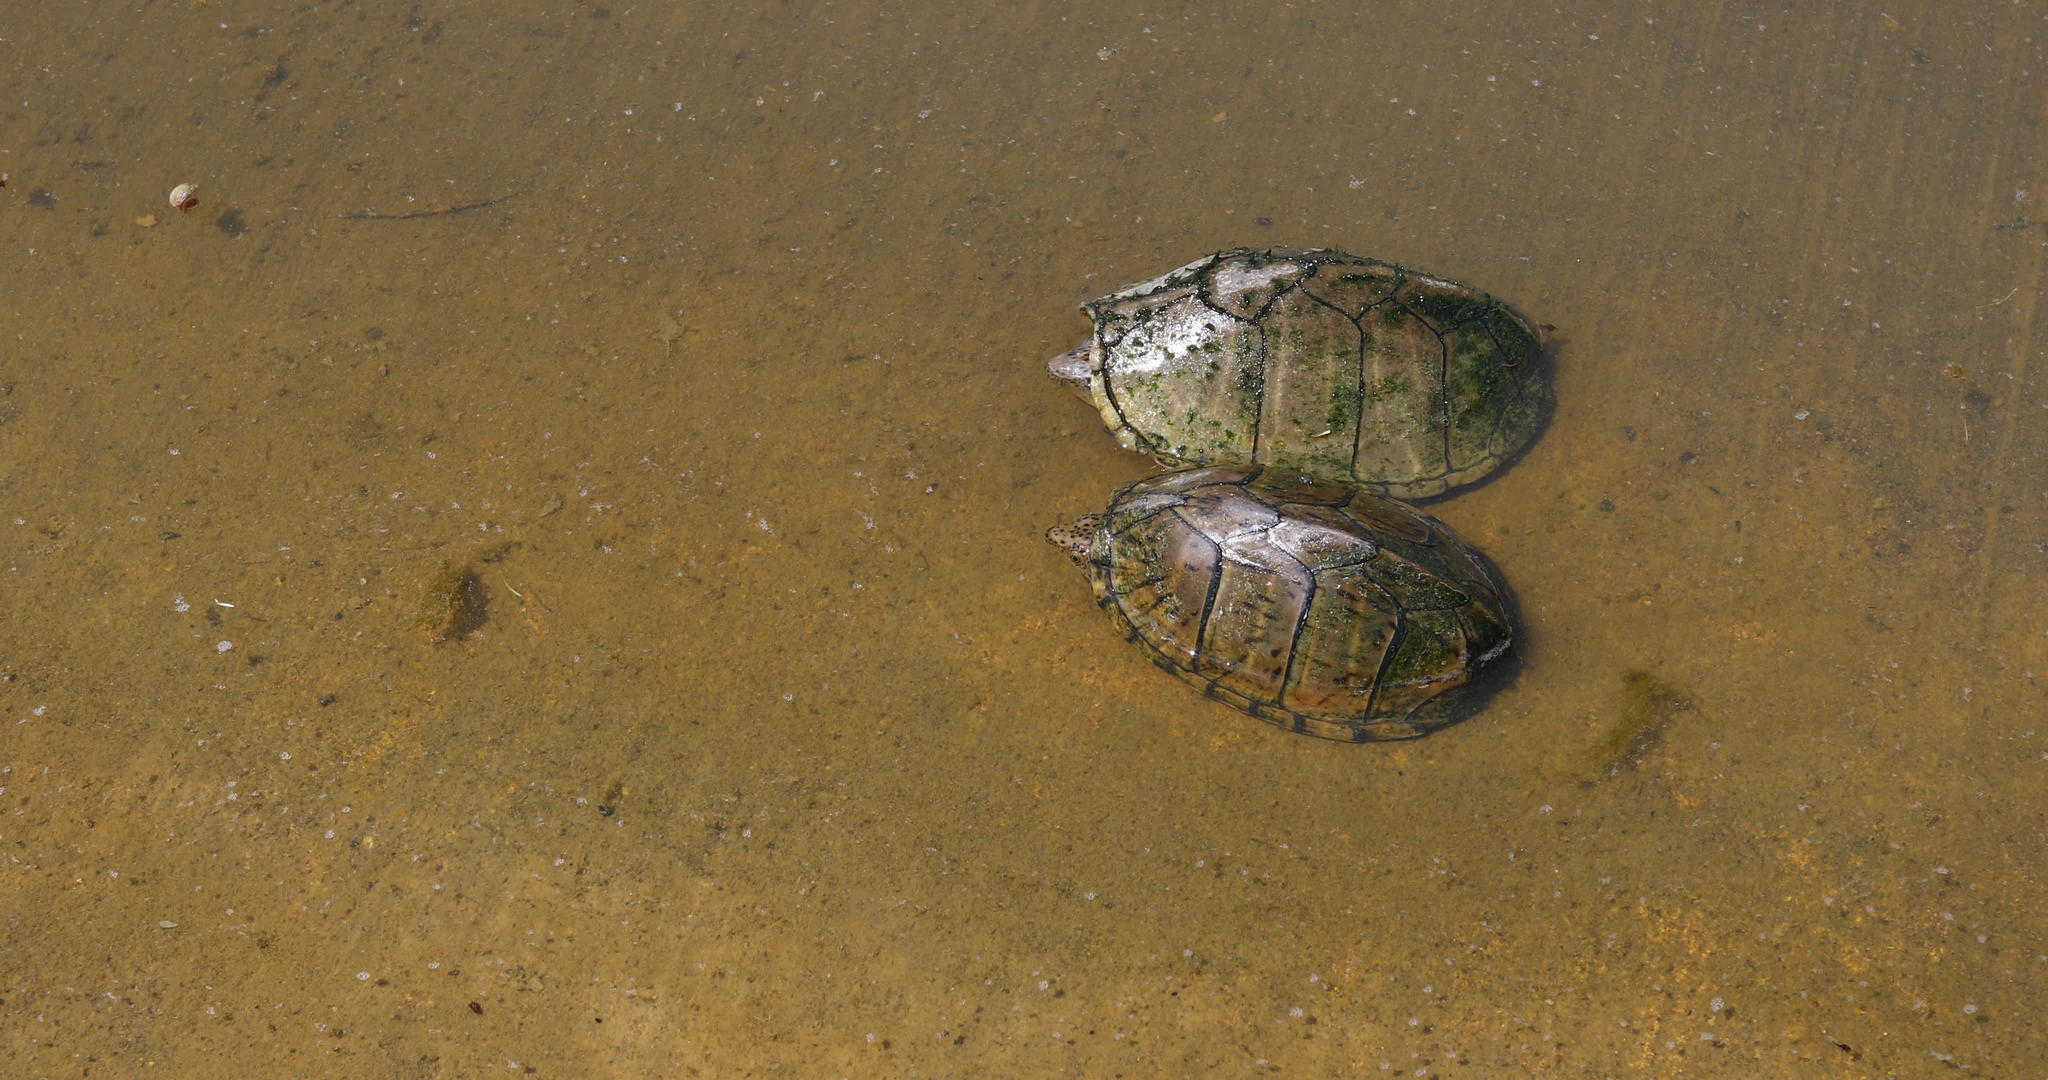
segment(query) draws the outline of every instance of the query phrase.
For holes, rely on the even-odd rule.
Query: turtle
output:
[[[1094,328],[1088,343],[1050,359],[1048,371],[1091,403],[1124,446],[1146,452],[1168,467],[1214,464],[1267,464],[1366,485],[1397,499],[1425,499],[1478,480],[1498,469],[1532,441],[1550,415],[1550,386],[1538,328],[1502,301],[1470,286],[1393,264],[1329,249],[1242,246],[1219,252],[1082,305]]]
[[[1489,562],[1433,517],[1354,483],[1312,477],[1266,465],[1194,467],[1152,475],[1122,487],[1103,511],[1050,529],[1046,535],[1087,571],[1097,599],[1120,631],[1159,666],[1212,697],[1260,719],[1307,735],[1357,742],[1417,737],[1464,718],[1486,671],[1508,654],[1515,635],[1510,596]]]

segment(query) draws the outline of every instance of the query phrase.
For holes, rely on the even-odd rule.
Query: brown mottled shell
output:
[[[1119,491],[1104,514],[1077,523],[1093,530],[1084,559],[1098,600],[1120,629],[1158,664],[1218,700],[1289,730],[1332,739],[1366,741],[1419,736],[1458,720],[1461,694],[1484,668],[1508,652],[1513,633],[1503,588],[1483,559],[1432,517],[1354,485],[1256,466],[1180,470],[1143,479]],[[1079,553],[1071,538],[1056,528],[1050,538]]]
[[[1172,466],[1230,463],[1268,464],[1313,475],[1357,481],[1395,498],[1420,499],[1481,479],[1527,446],[1549,415],[1550,391],[1537,329],[1507,305],[1478,289],[1396,265],[1331,250],[1275,247],[1223,251],[1082,306],[1095,327],[1088,345],[1052,360],[1052,373],[1088,398],[1121,442]]]

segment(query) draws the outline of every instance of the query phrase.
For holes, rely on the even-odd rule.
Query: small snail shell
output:
[[[179,185],[172,189],[169,195],[169,201],[170,205],[182,211],[188,211],[198,206],[197,185],[186,183]]]

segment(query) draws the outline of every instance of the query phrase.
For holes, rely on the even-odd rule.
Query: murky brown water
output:
[[[1179,15],[1110,4],[687,6],[34,5],[9,17],[0,92],[0,755],[0,1073],[23,1076],[370,1076],[2023,1075],[2043,1058],[2048,480],[2046,21],[2029,4],[1607,5],[1575,15],[1441,14],[1441,4],[1216,6]],[[1038,534],[1143,472],[1040,367],[1084,332],[1075,303],[1218,248],[1249,242],[1336,246],[1475,282],[1555,327],[1559,412],[1539,445],[1501,480],[1431,507],[1505,569],[1529,623],[1520,676],[1476,720],[1415,743],[1352,747],[1285,735],[1202,700],[1115,639],[1076,572]],[[429,596],[473,570],[475,632],[440,642]],[[189,180],[202,202],[180,214],[165,193]]]

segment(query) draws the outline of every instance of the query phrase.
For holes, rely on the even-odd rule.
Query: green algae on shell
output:
[[[1213,464],[1268,464],[1321,477],[1354,481],[1394,498],[1424,499],[1484,478],[1528,446],[1547,420],[1552,397],[1538,329],[1509,306],[1479,289],[1393,264],[1327,249],[1273,247],[1229,249],[1082,305],[1094,328],[1088,343],[1049,362],[1051,373],[1090,401],[1119,441],[1172,467]]]

